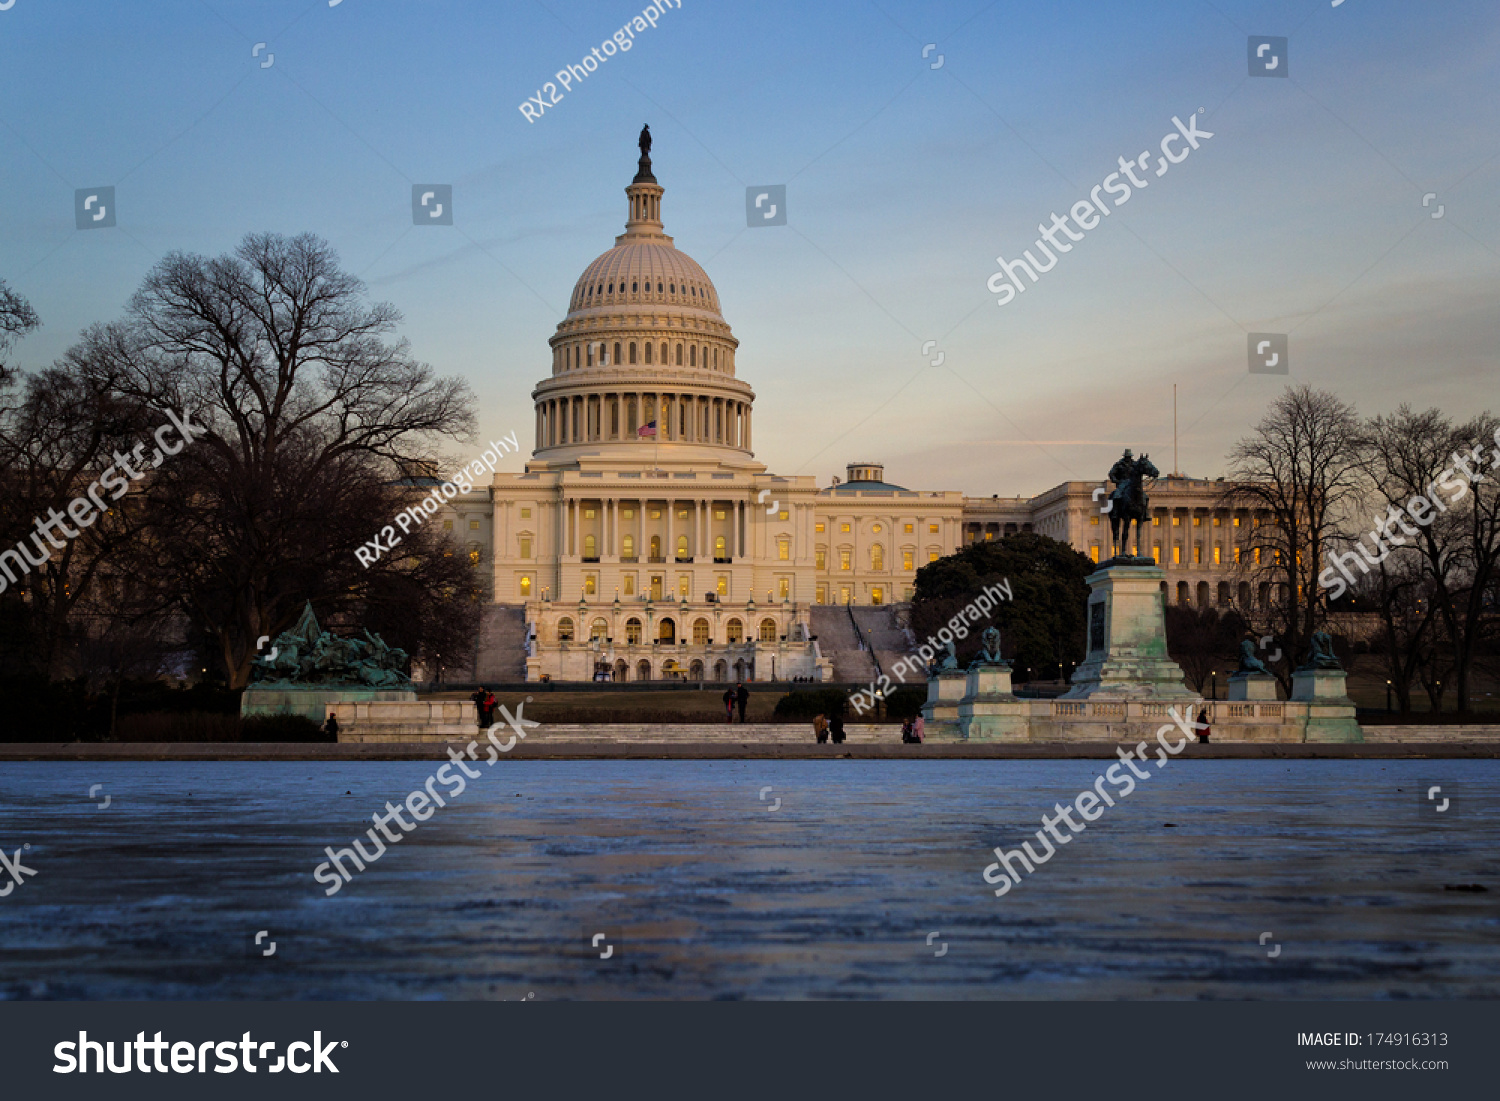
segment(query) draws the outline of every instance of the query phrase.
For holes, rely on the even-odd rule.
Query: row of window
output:
[[[706,287],[688,283],[679,284],[671,280],[665,281],[657,280],[655,284],[655,293],[673,295],[681,293],[688,298],[700,300],[703,305],[716,306],[714,297]],[[625,293],[626,283],[624,279],[612,280],[588,286],[575,294],[572,307],[591,304],[607,295]],[[636,276],[630,280],[629,286],[631,294],[652,293],[652,282]]]
[[[649,340],[639,346],[634,340],[624,344],[618,340],[613,343],[613,357],[608,341],[577,342],[561,348],[561,365],[565,370],[571,368],[627,364],[636,365],[640,354],[645,365],[653,365],[653,355],[657,356],[656,362],[663,366],[672,365],[671,346],[666,340],[659,343],[659,353],[654,352],[658,346]],[[698,367],[701,359],[702,366],[714,370],[720,370],[720,349],[715,346],[679,343],[675,344],[675,366]],[[730,358],[727,349],[724,354],[725,367],[729,366]]]
[[[902,525],[904,534],[913,534],[915,530],[915,523],[907,522]],[[851,522],[841,522],[839,526],[840,533],[851,533],[852,527]],[[940,534],[940,525],[937,523],[928,523],[928,534]],[[884,524],[877,522],[871,525],[871,531],[877,535],[884,530]],[[826,522],[820,521],[815,524],[815,532],[825,534]],[[785,520],[785,514],[781,517]]]
[[[1176,527],[1184,526],[1181,522],[1183,517],[1174,514],[1171,518],[1171,526]],[[1192,527],[1202,527],[1203,516],[1192,516]],[[1223,526],[1221,516],[1213,516],[1211,526],[1216,527]],[[1234,515],[1232,522],[1232,527],[1242,527],[1242,517]],[[1091,526],[1099,526],[1101,521],[1099,515],[1093,515],[1090,520]],[[1153,516],[1152,521],[1152,526],[1161,527],[1161,516]],[[1260,526],[1261,518],[1252,518],[1252,526]]]
[[[714,643],[712,624],[707,618],[700,617],[693,622],[691,629],[692,642],[698,646]],[[739,644],[745,641],[745,623],[737,617],[730,617],[724,625],[724,643]],[[675,644],[677,640],[677,623],[672,617],[665,617],[656,623],[657,641]],[[644,626],[640,618],[632,617],[626,620],[624,642],[629,645],[643,644]],[[779,638],[778,622],[771,618],[764,618],[759,622],[758,637],[760,642],[775,642]],[[557,626],[557,642],[570,642],[575,640],[575,624],[572,617],[565,616],[559,619]],[[604,617],[595,617],[590,624],[589,640],[609,638],[609,623]]]
[[[1171,563],[1175,565],[1183,564],[1183,547],[1179,544],[1171,547]],[[1200,565],[1204,563],[1202,544],[1194,544],[1192,548],[1192,564]],[[1211,548],[1213,565],[1224,565],[1223,547],[1215,545]],[[1090,555],[1093,561],[1099,562],[1101,551],[1099,542],[1091,542],[1090,547]],[[1234,545],[1232,561],[1236,565],[1242,561],[1245,548]],[[1162,559],[1162,547],[1158,544],[1152,546],[1152,556],[1159,565]],[[1253,563],[1260,566],[1262,559],[1262,548],[1258,546],[1253,549]],[[1280,550],[1273,550],[1274,561],[1280,563]]]
[[[787,601],[793,599],[792,580],[789,576],[776,577],[774,590],[766,593],[768,599]],[[649,574],[647,582],[649,597],[653,600],[664,600],[667,594],[665,574]],[[622,588],[615,595],[633,599],[637,596],[637,575],[628,571],[621,574]],[[692,574],[683,573],[678,575],[677,599],[693,599]],[[583,577],[583,596],[590,597],[599,595],[599,574],[587,571]],[[730,599],[729,575],[721,574],[715,577],[714,594],[721,602]],[[535,592],[533,580],[530,574],[523,574],[517,579],[522,599],[531,599]]]

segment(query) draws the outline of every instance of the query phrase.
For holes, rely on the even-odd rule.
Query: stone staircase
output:
[[[893,606],[852,606],[851,610],[855,621],[865,640],[873,649],[881,672],[891,677],[893,682],[900,683],[892,671],[898,662],[912,651],[909,633],[899,624],[897,609]],[[925,687],[924,677],[908,674],[904,683],[920,683]]]
[[[516,683],[526,681],[526,624],[523,606],[517,605],[487,604],[482,608],[474,661],[473,678],[476,682]]]
[[[818,636],[818,643],[822,656],[832,661],[834,682],[864,684],[876,679],[878,675],[874,659],[869,651],[860,649],[856,632],[847,606],[814,606],[809,609],[811,631]]]

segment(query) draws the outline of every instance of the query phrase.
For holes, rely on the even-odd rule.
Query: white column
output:
[[[675,547],[675,505],[669,494],[666,506],[667,514],[667,545],[664,556],[670,561],[674,559],[676,554]]]

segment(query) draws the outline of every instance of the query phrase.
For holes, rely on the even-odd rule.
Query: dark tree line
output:
[[[370,627],[413,654],[453,668],[470,653],[484,587],[477,566],[432,523],[412,529],[397,549],[366,569],[353,553],[421,492],[401,476],[414,465],[440,461],[442,448],[474,432],[473,397],[464,381],[439,377],[394,334],[401,317],[390,304],[369,302],[361,282],[342,270],[325,241],[255,233],[224,257],[170,254],[150,271],[120,321],[92,326],[52,368],[24,376],[4,362],[7,351],[39,323],[24,299],[0,282],[0,551],[35,532],[36,518],[61,511],[114,468],[129,490],[120,498],[98,495],[108,511],[49,552],[46,562],[0,593],[0,642],[11,670],[24,668],[57,680],[87,671],[102,680],[157,675],[173,647],[190,649],[196,667],[238,688],[247,682],[258,639],[290,627],[308,600],[331,627]],[[173,455],[163,456],[155,441],[185,438]],[[141,468],[138,477],[121,477],[120,467]]]

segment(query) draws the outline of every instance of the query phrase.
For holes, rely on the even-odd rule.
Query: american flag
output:
[[[656,421],[653,420],[641,426],[638,430],[638,437],[655,437],[657,434]]]

